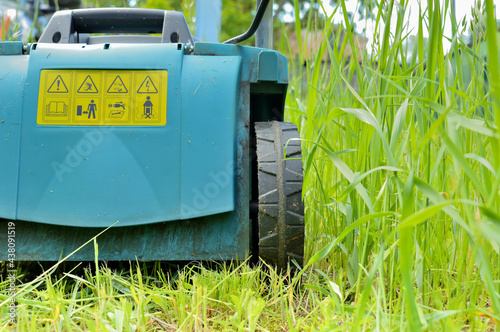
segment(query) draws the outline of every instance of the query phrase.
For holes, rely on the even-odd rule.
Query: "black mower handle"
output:
[[[132,33],[141,34],[162,34],[161,42],[189,43],[193,43],[192,37],[183,14],[179,12],[153,9],[131,8],[95,8],[93,9],[83,9],[59,11],[54,14],[39,40],[40,43],[89,43],[89,37],[83,35],[95,33],[114,34],[128,34]],[[127,42],[132,39],[121,39]],[[104,40],[107,38],[101,38],[98,40]]]
[[[152,9],[128,8],[100,8],[96,9],[85,9],[73,10],[72,14],[74,27],[75,32],[82,33],[162,33],[164,22],[165,11]]]

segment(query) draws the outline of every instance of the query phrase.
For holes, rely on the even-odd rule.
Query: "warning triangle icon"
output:
[[[154,93],[158,93],[158,91],[155,86],[150,77],[151,76],[147,76],[142,83],[137,92],[138,93],[147,93],[151,94]]]
[[[87,76],[79,88],[77,92],[80,93],[98,93],[98,90],[92,79],[93,78],[89,75],[87,75]]]
[[[118,74],[107,90],[107,93],[127,93],[128,91],[123,81],[119,75]]]
[[[47,90],[48,93],[66,93],[69,91],[68,90],[61,76],[59,74]]]

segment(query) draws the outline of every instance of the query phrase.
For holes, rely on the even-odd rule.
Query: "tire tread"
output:
[[[289,139],[300,138],[295,124],[273,121],[271,122],[257,122],[255,126],[257,141],[258,178],[259,198],[259,254],[264,261],[274,266],[280,271],[285,271],[291,259],[296,260],[299,265],[303,267],[304,243],[304,206],[301,198],[303,177],[300,145],[300,141]],[[299,158],[287,160],[282,159],[286,148],[287,158]]]

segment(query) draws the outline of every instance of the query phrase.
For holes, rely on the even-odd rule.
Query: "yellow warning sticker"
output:
[[[168,72],[163,70],[41,70],[37,115],[37,125],[47,125],[122,126],[162,126],[166,124],[167,106],[167,92]]]

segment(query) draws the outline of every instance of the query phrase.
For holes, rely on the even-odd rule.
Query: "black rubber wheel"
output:
[[[302,166],[300,141],[296,140],[288,141],[292,138],[300,138],[295,124],[272,121],[273,122],[255,122],[255,128],[257,143],[258,195],[258,212],[259,256],[267,263],[275,267],[280,271],[285,271],[289,263],[293,267],[291,260],[295,260],[301,267],[303,266],[304,244],[304,206],[302,200],[303,171]],[[283,160],[286,146],[286,158],[295,158]]]

